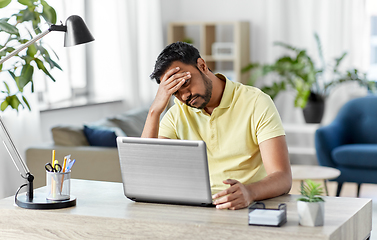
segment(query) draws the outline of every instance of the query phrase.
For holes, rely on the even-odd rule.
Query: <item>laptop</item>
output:
[[[212,206],[212,198],[208,168],[206,146],[205,142],[201,141],[161,139],[151,138],[118,137],[117,142],[124,192],[125,196],[133,201],[142,202],[162,203],[204,206]]]

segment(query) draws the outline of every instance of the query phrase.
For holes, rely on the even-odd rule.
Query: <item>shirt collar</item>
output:
[[[219,108],[229,108],[232,102],[233,98],[233,94],[235,87],[235,86],[234,82],[230,81],[226,76],[220,73],[217,73],[216,76],[217,77],[226,82],[225,88],[223,93],[221,101],[218,107]]]
[[[234,93],[235,86],[234,82],[230,81],[226,76],[220,73],[216,73],[215,76],[222,80],[226,82],[224,90],[221,101],[218,107],[216,108],[229,108],[231,104],[233,96],[233,91]],[[189,108],[191,108],[192,111],[197,112],[202,112],[203,109],[199,109],[190,107],[180,101],[176,98],[175,97],[174,101],[176,104],[180,104]]]

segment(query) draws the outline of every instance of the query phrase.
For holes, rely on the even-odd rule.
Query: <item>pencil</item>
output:
[[[55,152],[55,150],[52,150],[52,167],[54,168]]]
[[[62,171],[64,174],[66,166],[67,157],[64,157],[64,159]]]

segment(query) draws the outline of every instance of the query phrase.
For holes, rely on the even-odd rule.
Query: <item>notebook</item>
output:
[[[212,201],[208,168],[206,145],[204,141],[180,140],[145,138],[123,137],[118,137],[117,142],[124,193],[126,197],[134,201],[160,203],[191,205],[206,206],[213,206]]]

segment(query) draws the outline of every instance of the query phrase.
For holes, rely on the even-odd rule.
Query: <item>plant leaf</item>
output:
[[[46,68],[43,63],[40,59],[35,59],[33,60],[37,63],[37,67],[41,70],[47,75],[55,82],[56,81]]]
[[[6,22],[2,21],[0,21],[0,30],[10,34],[14,34],[19,35],[19,33],[18,29],[14,26]]]
[[[33,70],[34,72],[34,67],[29,64],[27,64],[23,66],[20,77],[19,78],[18,86],[20,91],[22,92],[23,88],[32,80]]]
[[[10,89],[8,85],[4,80],[3,82],[7,90],[8,95],[10,93]]]
[[[57,19],[56,12],[50,5],[48,5],[46,1],[42,0],[41,1],[41,3],[43,7],[43,10],[41,14],[44,19],[48,22],[54,24],[56,24]]]
[[[23,95],[22,98],[23,100],[27,106],[29,110],[30,112],[31,110],[31,108],[27,100]]]
[[[29,6],[31,6],[29,7],[34,6],[33,3],[33,1],[31,0],[18,0],[19,3],[23,5]]]
[[[14,109],[18,111],[18,107],[20,104],[20,102],[17,96],[16,95],[12,95],[7,97],[6,97],[5,101],[7,102],[9,106],[10,106]],[[3,107],[3,103],[2,102],[2,106],[1,108]],[[5,103],[4,106],[5,108]]]
[[[23,10],[21,10],[18,14],[14,14],[18,17],[16,17],[18,22],[33,21],[34,19],[34,11],[30,10],[32,9],[27,8]]]
[[[9,53],[15,50],[15,49],[11,47],[8,47],[6,48],[2,51],[0,53],[0,57],[5,56],[6,56],[6,53]]]
[[[340,64],[344,58],[347,54],[347,52],[344,52],[340,57],[335,59],[336,65],[335,63],[334,72],[337,72],[337,70]]]
[[[324,59],[322,47],[320,39],[318,34],[316,33],[314,34],[317,45],[319,56],[322,63],[322,69],[326,69],[326,64]]]
[[[33,58],[34,58],[35,55],[38,51],[35,45],[36,44],[33,44],[29,46],[27,50],[27,55]]]
[[[319,202],[324,201],[324,199],[318,195],[324,194],[323,193],[323,191],[321,187],[319,186],[321,185],[320,183],[316,183],[309,179],[305,180],[305,183],[300,190],[301,195],[305,197],[297,199],[298,201],[313,202]]]
[[[1,104],[0,108],[2,112],[3,111],[9,106],[9,105],[7,101],[8,100],[4,100]]]
[[[0,8],[3,8],[7,6],[11,1],[12,0],[0,0]]]

